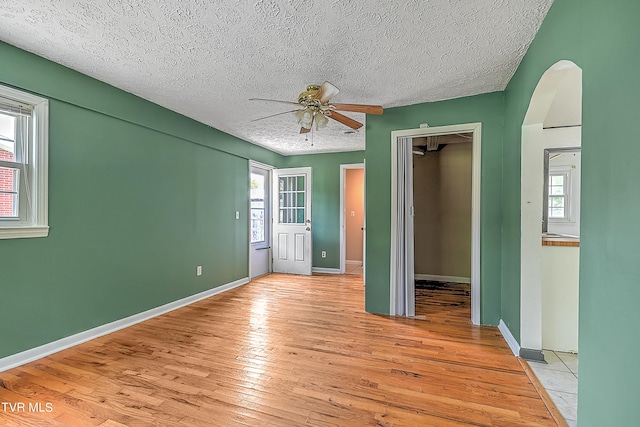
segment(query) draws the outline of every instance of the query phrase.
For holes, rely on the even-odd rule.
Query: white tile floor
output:
[[[578,376],[578,355],[573,353],[566,353],[547,350],[543,350],[547,364],[529,361],[528,362],[541,384],[546,390],[560,412],[563,415],[569,426],[573,427],[577,426]]]

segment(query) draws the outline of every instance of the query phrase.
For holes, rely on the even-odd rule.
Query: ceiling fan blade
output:
[[[314,98],[320,100],[321,104],[325,104],[333,97],[339,92],[339,89],[330,83],[325,81],[316,94]]]
[[[383,107],[381,106],[370,105],[354,104],[331,104],[336,110],[362,113],[379,115],[383,114]]]
[[[341,114],[334,111],[328,116],[328,117],[337,121],[353,129],[357,129],[362,128],[363,124],[346,116]]]
[[[272,115],[267,116],[252,120],[250,121],[253,122],[258,121],[273,117],[280,115],[291,113],[299,110],[297,108],[296,110],[292,110],[274,114]]]
[[[298,102],[284,101],[271,99],[255,98],[251,98],[248,100],[253,101],[263,101],[272,102],[283,103],[291,105],[299,105],[299,103]]]
[[[310,129],[306,129],[308,128],[301,127],[300,132],[300,134],[302,134],[308,133],[312,130]]]

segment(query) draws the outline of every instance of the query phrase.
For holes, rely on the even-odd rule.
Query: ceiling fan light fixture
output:
[[[315,122],[318,129],[321,128],[323,128],[327,126],[329,120],[328,119],[323,113],[318,113],[320,114],[317,114]]]
[[[294,114],[298,122],[302,127],[306,129],[310,129],[312,125],[313,119],[313,113],[310,108],[304,108],[306,109],[296,110]]]
[[[310,132],[315,121],[317,130],[328,126],[329,119],[333,120],[354,130],[360,129],[364,124],[348,116],[342,114],[337,111],[342,111],[367,114],[382,114],[383,110],[382,106],[375,105],[355,104],[333,104],[329,102],[339,91],[337,87],[327,81],[321,85],[308,85],[305,91],[299,94],[297,102],[283,101],[260,98],[251,98],[251,100],[268,101],[297,105],[300,109],[275,114],[254,120],[255,121],[293,112],[299,125],[301,126],[300,133],[305,134]]]

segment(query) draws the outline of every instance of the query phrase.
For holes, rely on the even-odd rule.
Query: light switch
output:
[[[240,213],[241,212],[237,211],[236,210],[235,215],[236,220],[240,219]]]
[[[355,211],[351,211],[350,214],[351,217],[355,217]]]

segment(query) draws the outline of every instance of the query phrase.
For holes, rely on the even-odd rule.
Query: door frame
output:
[[[340,167],[340,274],[344,274],[346,270],[346,236],[345,209],[346,203],[345,199],[346,177],[347,170],[358,169],[363,169],[363,171],[366,175],[365,164],[363,163],[359,163],[355,164],[341,164]],[[363,272],[364,274],[365,266],[366,252],[364,248],[366,241],[366,203],[364,203],[363,209],[364,222],[363,227]],[[364,188],[364,192],[366,195],[366,188]],[[364,184],[366,183],[366,178]]]
[[[398,137],[409,137],[413,138],[461,133],[472,133],[472,171],[471,256],[471,320],[473,324],[479,325],[481,320],[481,308],[480,304],[481,290],[481,236],[480,232],[481,206],[481,142],[482,124],[478,122],[464,124],[393,131],[391,133],[391,225],[391,254],[396,253],[393,245],[396,240],[394,237],[398,222],[397,212],[393,203],[397,198],[397,175],[398,162],[397,149]],[[397,269],[394,259],[390,261],[390,290],[391,294],[390,303],[390,313],[394,312],[394,303],[398,285],[395,281]],[[413,182],[413,176],[411,172],[407,178]]]
[[[249,252],[248,261],[248,275],[250,282],[253,276],[252,274],[251,257],[252,253],[251,232],[251,208],[250,185],[251,174],[254,167],[268,171],[268,177],[267,190],[269,194],[269,202],[265,207],[265,223],[269,223],[269,229],[268,236],[264,236],[268,245],[268,253],[269,265],[267,274],[271,273],[273,269],[272,254],[273,217],[273,211],[272,207],[273,201],[273,183],[273,170],[276,169],[274,166],[258,162],[253,160],[249,160],[248,167],[248,176],[249,182],[247,198],[248,208],[247,222],[248,232],[248,248]]]

